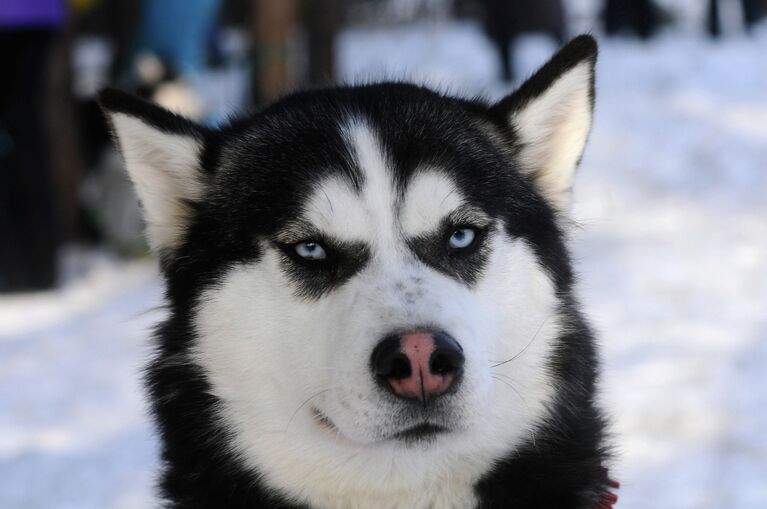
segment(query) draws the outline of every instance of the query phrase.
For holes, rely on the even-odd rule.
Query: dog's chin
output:
[[[382,433],[383,438],[376,441],[394,443],[406,446],[427,446],[434,442],[442,435],[448,434],[451,430],[447,427],[433,422],[425,421],[420,423],[402,428],[397,430]],[[315,407],[311,408],[312,419],[316,426],[332,435],[336,441],[340,438],[352,443],[360,445],[370,445],[357,442],[344,435],[339,429],[322,411]]]

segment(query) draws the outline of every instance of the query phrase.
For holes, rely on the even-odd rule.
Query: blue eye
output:
[[[327,256],[325,249],[318,243],[312,242],[301,242],[294,245],[294,249],[297,255],[306,260],[324,260]]]
[[[453,249],[463,249],[469,247],[474,242],[476,235],[476,231],[472,228],[459,228],[454,230],[449,240],[449,246]]]

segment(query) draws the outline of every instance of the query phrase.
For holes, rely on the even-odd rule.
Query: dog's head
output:
[[[146,215],[150,244],[162,261],[172,311],[190,321],[192,334],[174,348],[175,362],[195,363],[203,372],[223,426],[233,434],[235,451],[272,472],[297,467],[287,459],[294,448],[306,464],[341,468],[327,458],[342,457],[352,469],[367,457],[381,459],[379,472],[368,468],[354,475],[391,474],[399,457],[418,468],[419,458],[454,457],[504,452],[529,436],[556,392],[555,344],[566,324],[562,317],[563,296],[568,296],[571,274],[558,220],[567,207],[572,178],[591,125],[596,47],[592,38],[583,36],[570,43],[515,92],[495,105],[447,97],[409,84],[383,84],[315,91],[289,96],[252,117],[214,131],[114,91],[101,96]]]

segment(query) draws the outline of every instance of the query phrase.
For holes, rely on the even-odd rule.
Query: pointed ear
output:
[[[591,36],[581,35],[567,44],[530,78],[514,92],[491,109],[511,131],[516,143],[517,162],[525,173],[530,175],[541,193],[557,210],[566,210],[569,204],[574,173],[582,155],[591,126],[594,100],[594,71],[597,54],[597,43]]]
[[[111,125],[131,179],[134,185],[145,215],[149,244],[162,259],[171,255],[183,239],[191,214],[190,204],[200,198],[204,190],[205,176],[199,162],[204,142],[205,129],[184,118],[153,104],[126,93],[109,88],[100,94],[99,101]]]

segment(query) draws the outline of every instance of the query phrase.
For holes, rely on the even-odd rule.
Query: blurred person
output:
[[[66,20],[66,7],[63,0],[0,0],[0,62],[3,68],[3,77],[0,81],[0,291],[42,290],[52,287],[56,280],[56,252],[59,239],[56,224],[54,182],[50,153],[50,141],[44,120],[48,62],[55,38]]]
[[[200,77],[206,66],[207,49],[218,19],[222,0],[143,0],[140,11],[138,28],[129,73],[139,87],[147,87],[152,98],[167,107],[197,119],[205,118],[206,108]]]
[[[637,35],[643,39],[651,37],[659,28],[662,18],[660,10],[652,0],[607,0],[602,14],[606,33],[612,35],[626,33]]]
[[[253,0],[251,31],[253,45],[254,59],[253,98],[256,104],[275,99],[284,93],[293,85],[288,60],[288,48],[291,37],[295,34],[298,24],[300,12],[300,7],[297,0],[284,0],[277,2],[270,0]]]
[[[308,57],[308,69],[307,76],[309,84],[318,85],[331,83],[336,79],[335,58],[335,44],[337,35],[344,22],[347,4],[347,0],[304,0],[302,4],[302,13],[303,23],[307,33]]]
[[[767,16],[767,0],[741,0],[742,16],[746,31],[750,32],[756,23]],[[709,0],[706,24],[708,33],[713,37],[719,37],[721,34],[720,5],[720,0]]]
[[[143,0],[142,4],[136,44],[136,52],[152,52],[165,60],[180,74],[190,76],[199,74],[205,66],[206,47],[216,22],[221,0],[164,0],[160,2],[153,0]]]
[[[510,82],[514,79],[513,53],[512,44],[517,36],[525,33],[539,32],[552,36],[560,45],[564,42],[566,35],[565,19],[563,5],[561,0],[483,0],[485,15],[485,28],[488,35],[497,48],[501,63],[501,73],[503,81]]]

